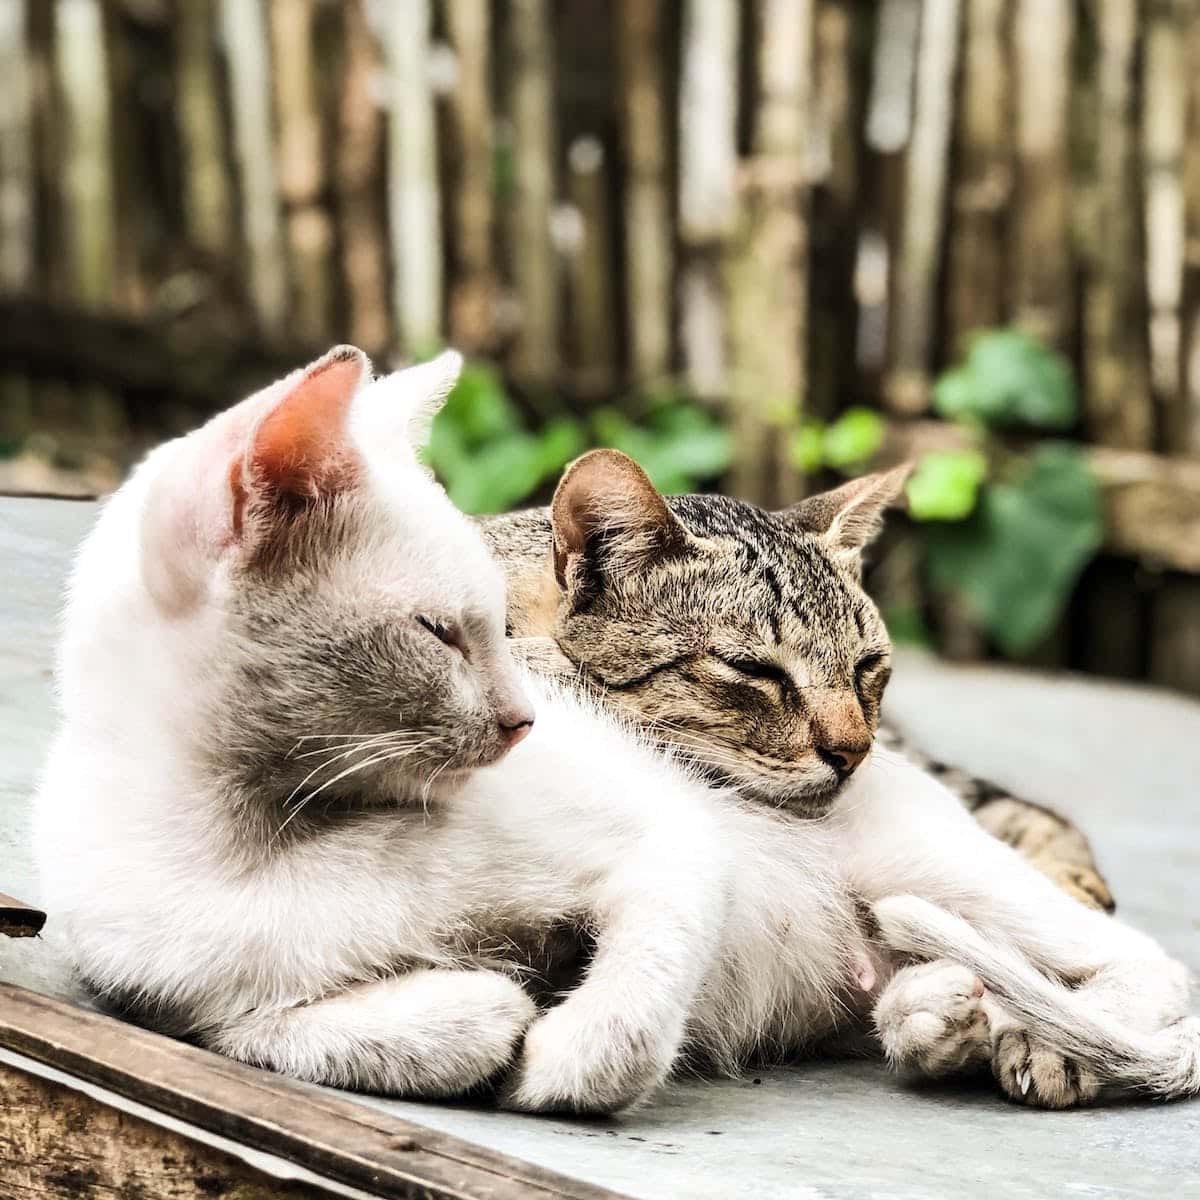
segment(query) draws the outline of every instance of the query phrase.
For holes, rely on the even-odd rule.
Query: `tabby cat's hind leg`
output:
[[[1083,832],[1065,818],[1044,807],[1015,797],[1000,787],[960,769],[941,762],[924,753],[893,728],[885,724],[878,729],[877,744],[896,751],[937,780],[952,793],[989,833],[1013,848],[1066,893],[1087,906],[1109,912],[1116,910],[1114,898],[1094,859],[1089,842]]]
[[[974,807],[974,816],[981,825],[1000,840],[1013,847],[1035,867],[1070,895],[1088,906],[1110,912],[1115,910],[1115,902],[1105,880],[1100,873],[1085,834],[1064,818],[1039,806],[999,792]]]

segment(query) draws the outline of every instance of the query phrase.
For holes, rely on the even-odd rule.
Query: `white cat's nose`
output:
[[[509,749],[518,744],[530,731],[534,722],[532,710],[526,714],[506,716],[500,720],[501,735]]]

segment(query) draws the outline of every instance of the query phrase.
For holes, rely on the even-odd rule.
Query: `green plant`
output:
[[[486,364],[470,363],[434,422],[426,457],[457,506],[473,514],[500,512],[529,499],[589,446],[610,446],[627,452],[643,466],[657,487],[666,492],[690,491],[724,473],[732,456],[729,437],[711,413],[679,396],[665,396],[649,404],[641,420],[633,420],[615,408],[599,408],[586,423],[568,415],[558,415],[531,429],[505,390],[500,374]]]
[[[988,428],[1026,427],[1039,430],[1063,430],[1072,427],[1077,417],[1076,390],[1069,362],[1025,332],[1014,329],[1000,329],[981,332],[971,340],[964,364],[945,372],[934,385],[934,408],[946,418],[965,423],[977,422]]]
[[[792,459],[803,472],[812,473],[824,467],[850,473],[864,467],[882,446],[886,430],[885,422],[878,412],[864,407],[852,407],[828,425],[818,421],[806,421],[793,435],[791,446]]]
[[[1031,456],[1010,479],[990,483],[981,492],[978,505],[966,520],[930,522],[925,528],[930,583],[937,589],[960,594],[1003,652],[1013,657],[1030,651],[1055,624],[1083,568],[1097,551],[1104,535],[1097,484],[1079,449],[1066,443],[1046,442],[1036,447]]]
[[[701,483],[717,478],[725,472],[731,462],[731,442],[728,434],[711,413],[693,403],[680,399],[670,399],[651,407],[641,422],[634,422],[616,408],[601,408],[592,415],[591,429],[595,444],[622,450],[640,463],[658,489],[668,493],[693,492]]]
[[[939,413],[967,427],[973,445],[964,449],[932,452],[922,457],[906,487],[910,511],[922,531],[928,578],[934,590],[957,594],[1003,652],[1013,657],[1028,652],[1046,635],[1059,618],[1083,568],[1099,548],[1104,533],[1099,488],[1082,452],[1073,444],[1051,441],[1038,442],[1027,457],[1012,456],[990,432],[997,429],[1062,430],[1077,420],[1077,396],[1069,364],[1020,330],[998,330],[981,333],[971,344],[964,364],[945,373],[935,385],[934,401]]]
[[[433,424],[426,456],[454,503],[468,513],[500,512],[526,499],[586,447],[586,436],[581,423],[567,416],[551,420],[541,429],[530,431],[506,392],[498,374],[486,365],[469,363]]]

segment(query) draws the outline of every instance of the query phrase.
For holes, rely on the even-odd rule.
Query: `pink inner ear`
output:
[[[230,485],[234,499],[234,534],[240,537],[249,488],[257,485],[278,496],[310,498],[337,493],[351,487],[356,473],[356,460],[347,436],[347,413],[366,369],[364,356],[347,354],[325,361],[310,369],[277,401],[252,434],[252,444],[244,460],[235,460],[230,469]]]

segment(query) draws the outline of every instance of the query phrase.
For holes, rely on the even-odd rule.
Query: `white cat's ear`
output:
[[[144,577],[152,594],[166,608],[175,612],[191,603],[205,588],[213,561],[232,545],[256,552],[277,541],[279,535],[311,501],[353,485],[359,474],[359,459],[348,438],[347,421],[354,399],[371,372],[368,358],[354,347],[341,346],[213,418],[207,425],[163,449],[162,467],[145,497],[140,535]]]
[[[863,551],[881,531],[886,510],[899,496],[912,469],[910,462],[887,471],[859,477],[835,489],[806,498],[778,514],[808,532],[818,535],[835,556],[852,565],[860,560]]]
[[[625,454],[608,448],[588,452],[569,466],[557,488],[552,503],[554,562],[556,581],[572,596],[581,591],[589,594],[606,581],[642,569],[654,562],[688,554],[697,541],[681,524],[640,466]]]
[[[242,537],[247,513],[255,500],[288,506],[329,496],[352,487],[358,477],[359,463],[349,437],[349,417],[354,398],[370,375],[370,362],[365,354],[353,346],[340,346],[263,392],[263,411],[251,428],[242,451],[229,466],[229,483],[232,500],[232,526],[235,537]]]
[[[399,370],[375,380],[356,415],[356,435],[364,449],[385,447],[398,436],[415,452],[426,445],[433,420],[457,382],[463,366],[462,354],[448,349],[429,361]]]

